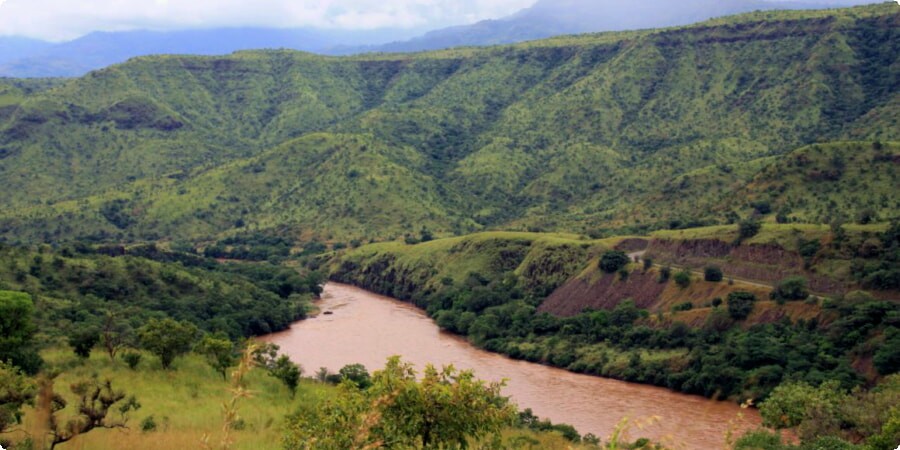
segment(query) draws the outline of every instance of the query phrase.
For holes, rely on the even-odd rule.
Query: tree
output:
[[[691,273],[687,270],[682,270],[675,274],[674,280],[677,285],[682,288],[686,288],[690,286],[691,282]]]
[[[355,385],[360,389],[366,389],[371,386],[371,378],[366,368],[361,364],[349,364],[340,369],[339,374],[343,380],[352,382]]]
[[[605,273],[614,273],[627,266],[630,262],[630,260],[624,252],[618,251],[607,251],[602,255],[599,266]]]
[[[789,301],[792,300],[803,300],[809,297],[809,292],[807,289],[807,282],[805,278],[801,277],[790,277],[780,281],[771,295],[772,299]]]
[[[724,279],[724,274],[720,268],[716,266],[707,266],[704,271],[704,277],[705,281],[712,282],[720,282]]]
[[[370,389],[361,390],[350,384],[342,385],[336,399],[325,403],[314,411],[301,413],[289,419],[288,431],[284,441],[288,449],[318,448],[325,449],[366,448],[468,448],[471,441],[498,435],[502,428],[514,423],[517,414],[506,398],[500,395],[501,383],[486,384],[477,380],[471,371],[458,371],[449,366],[440,371],[431,366],[426,367],[423,379],[419,382],[411,365],[401,362],[399,357],[392,357],[384,370],[375,373]]]
[[[39,412],[38,417],[46,417],[47,425],[51,438],[51,450],[60,444],[98,428],[114,429],[119,428],[127,428],[128,413],[140,409],[141,406],[133,395],[129,397],[123,392],[114,390],[111,381],[100,382],[95,378],[76,383],[71,386],[71,391],[78,396],[77,416],[73,417],[64,425],[59,423],[56,413],[67,406],[67,402],[60,396],[53,393],[53,379],[46,378],[41,381],[40,394],[41,400],[37,408]],[[109,417],[111,408],[117,404],[118,420]]]
[[[0,361],[9,362],[18,367],[29,376],[37,373],[43,362],[40,357],[33,339],[35,328],[32,318],[34,308],[31,297],[25,293],[6,291],[0,291]]]
[[[117,354],[121,349],[129,345],[133,339],[133,329],[115,313],[107,311],[105,315],[100,335],[100,341],[109,357],[111,361],[114,361]]]
[[[661,283],[665,283],[670,279],[671,275],[671,267],[667,266],[661,268],[659,275],[659,280],[657,280]]]
[[[21,407],[27,404],[31,404],[34,398],[36,390],[35,384],[21,372],[19,368],[0,361],[0,434],[4,433],[13,425],[21,423],[22,414]]]
[[[727,307],[730,317],[736,320],[744,320],[749,316],[755,306],[756,297],[753,293],[739,291],[730,293],[727,300]]]
[[[91,326],[84,326],[70,333],[68,337],[68,342],[75,354],[81,358],[86,359],[90,357],[90,353],[100,340],[99,331],[95,328]]]
[[[758,220],[754,219],[746,219],[748,220],[741,221],[738,226],[739,237],[738,242],[754,237],[760,232],[762,225]]]
[[[274,360],[273,364],[268,370],[269,375],[279,380],[290,390],[292,397],[295,395],[303,371],[301,366],[295,363],[286,355],[282,355]]]
[[[223,381],[227,380],[227,369],[235,364],[236,358],[233,343],[226,337],[219,335],[212,336],[206,334],[200,341],[195,348],[195,352],[204,356],[211,367],[222,376]]]
[[[143,348],[160,358],[163,369],[168,370],[176,357],[186,353],[190,350],[199,332],[196,326],[188,322],[180,322],[167,318],[162,320],[150,319],[147,324],[140,328],[138,333],[141,344]]]

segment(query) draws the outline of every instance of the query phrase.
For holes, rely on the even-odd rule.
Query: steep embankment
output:
[[[505,47],[455,50],[414,55],[372,55],[334,59],[293,52],[246,52],[224,57],[144,57],[55,86],[4,97],[0,121],[0,183],[16,187],[0,200],[0,235],[8,239],[55,241],[83,237],[116,240],[172,238],[202,240],[249,230],[343,240],[394,237],[426,227],[437,233],[466,233],[497,225],[522,229],[593,230],[615,227],[656,228],[673,221],[710,223],[753,210],[744,198],[771,197],[773,206],[791,206],[797,218],[819,220],[835,209],[848,218],[872,208],[883,218],[896,216],[900,206],[888,195],[897,164],[883,162],[871,186],[889,198],[865,196],[857,168],[868,163],[847,158],[843,181],[800,178],[782,191],[755,180],[760,171],[770,174],[793,163],[789,151],[823,140],[881,141],[888,162],[897,152],[898,71],[900,16],[894,4],[840,10],[751,14],[675,29],[567,37]],[[808,185],[838,186],[833,195],[796,198]]]
[[[776,289],[778,301],[768,299],[773,289],[744,281],[704,281],[695,274],[662,276],[663,268],[629,264],[612,274],[604,273],[598,264],[617,246],[632,250],[644,246],[639,238],[595,240],[568,236],[521,233],[485,233],[412,245],[397,243],[374,244],[333,254],[327,262],[332,278],[415,303],[429,313],[442,328],[468,337],[476,345],[514,357],[598,375],[660,385],[710,396],[763,398],[782,380],[835,378],[848,387],[892,372],[894,316],[900,303],[879,301],[862,292],[826,300]],[[883,253],[862,265],[878,269],[870,274],[877,280],[891,279],[882,263],[896,260],[895,253]],[[900,229],[894,227],[878,235],[880,239],[893,242],[900,238]],[[714,228],[684,231],[698,236],[725,231]],[[850,231],[848,243],[870,232],[863,229]],[[766,227],[756,239],[779,234]],[[713,255],[725,253],[716,245],[708,247]],[[835,249],[829,246],[818,249],[825,255]],[[852,328],[862,334],[845,338]],[[753,249],[735,255],[754,255]],[[726,277],[731,269],[723,264]]]

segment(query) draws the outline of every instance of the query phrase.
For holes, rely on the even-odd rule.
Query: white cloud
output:
[[[536,0],[0,0],[0,35],[19,35],[54,40],[70,39],[92,31],[111,31],[135,29],[154,29],[159,30],[232,26],[302,27],[355,29],[428,27],[433,28],[505,16],[533,4]]]

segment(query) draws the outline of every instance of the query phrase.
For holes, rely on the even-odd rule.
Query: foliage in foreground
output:
[[[515,410],[505,397],[500,396],[501,383],[486,384],[475,379],[472,372],[458,371],[449,366],[440,371],[431,366],[427,367],[421,382],[417,381],[415,372],[410,365],[395,357],[390,359],[384,369],[375,373],[370,388],[360,390],[355,383],[346,382],[341,385],[337,398],[310,410],[299,412],[289,419],[289,430],[285,438],[285,449],[305,449],[340,450],[350,448],[467,448],[470,439],[499,438],[500,431],[514,422]]]

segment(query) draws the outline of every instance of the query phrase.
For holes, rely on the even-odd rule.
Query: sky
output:
[[[0,0],[0,35],[15,35],[53,41],[70,40],[93,31],[118,31],[138,29],[162,30],[248,26],[288,28],[293,27],[308,27],[365,30],[382,28],[431,29],[505,16],[532,5],[536,0]]]

